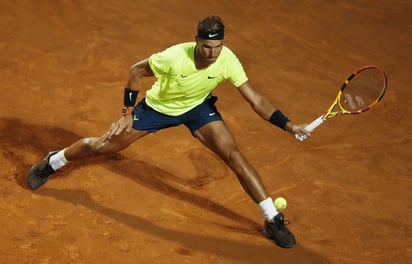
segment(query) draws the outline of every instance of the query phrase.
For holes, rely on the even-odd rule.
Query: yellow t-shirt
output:
[[[236,88],[248,80],[244,70],[240,62],[234,53],[224,45],[217,60],[206,69],[197,70],[194,63],[195,42],[176,44],[161,52],[151,55],[149,59],[149,65],[157,80],[150,89],[146,92],[146,103],[158,112],[172,116],[177,116],[187,112],[203,102],[217,85],[225,80],[229,80]]]

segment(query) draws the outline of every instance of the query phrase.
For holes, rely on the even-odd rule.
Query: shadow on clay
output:
[[[172,241],[178,241],[185,247],[193,251],[219,252],[224,248],[226,252],[233,252],[230,257],[235,259],[239,262],[251,263],[255,261],[257,256],[261,255],[263,249],[271,255],[273,260],[285,254],[279,255],[280,249],[273,245],[265,247],[253,245],[246,242],[231,241],[219,238],[193,234],[186,232],[167,229],[135,215],[110,208],[98,203],[84,190],[58,190],[46,186],[35,192],[39,195],[49,196],[59,200],[81,205],[118,221],[138,230]],[[97,163],[121,175],[133,180],[149,189],[186,202],[202,208],[206,208],[211,212],[240,222],[250,227],[243,230],[236,229],[235,231],[261,236],[261,225],[232,211],[217,203],[191,193],[181,190],[169,183],[171,178],[175,180],[177,176],[150,164],[127,157],[121,154],[117,154],[110,157],[102,157],[76,162],[77,166]],[[17,119],[0,118],[0,146],[3,150],[3,156],[18,168],[16,174],[16,180],[19,185],[26,189],[25,176],[32,163],[28,165],[20,151],[33,153],[41,159],[50,150],[62,148],[81,138],[81,136],[61,128],[29,124]],[[328,263],[319,256],[298,246],[293,250],[294,254],[286,253],[291,251],[283,251],[298,263],[301,259],[312,260],[316,263]],[[74,166],[69,166],[61,173],[55,175],[61,178],[68,171],[72,170]],[[247,251],[238,250],[247,246]]]

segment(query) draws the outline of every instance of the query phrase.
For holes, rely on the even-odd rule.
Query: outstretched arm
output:
[[[275,124],[277,120],[279,114],[279,110],[273,105],[269,99],[256,91],[253,88],[247,81],[238,88],[243,97],[247,100],[256,113],[260,115],[262,118]],[[285,120],[284,126],[281,118],[281,128],[287,131],[293,135],[301,133],[305,134],[309,136],[311,134],[303,129],[307,124],[298,125],[289,120]]]

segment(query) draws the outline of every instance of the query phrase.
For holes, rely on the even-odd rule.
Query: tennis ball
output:
[[[279,197],[275,199],[274,204],[277,210],[281,211],[285,209],[287,207],[287,203],[286,199],[282,197]]]

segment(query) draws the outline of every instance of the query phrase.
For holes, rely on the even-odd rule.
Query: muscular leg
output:
[[[221,121],[215,121],[207,124],[194,132],[194,135],[205,145],[225,161],[225,162],[235,173],[242,186],[252,199],[257,203],[258,203],[264,200],[268,197],[264,187],[256,171],[247,161],[240,152],[233,136],[225,124]]]
[[[119,151],[125,148],[138,139],[148,134],[148,131],[143,131],[132,129],[129,132],[123,131],[118,135],[112,135],[109,139],[108,132],[100,137],[95,137],[85,138],[81,139],[74,143],[70,146],[66,148],[64,153],[65,157],[68,161],[72,161],[84,158],[118,152]]]
[[[68,161],[72,161],[88,157],[112,153],[122,150],[139,138],[148,134],[148,131],[140,131],[132,129],[129,131],[126,130],[129,120],[122,117],[115,123],[113,125],[109,132],[100,137],[85,138],[77,141],[70,146],[61,151],[55,152],[50,152],[43,160],[43,161],[33,166],[29,171],[26,179],[28,188],[34,191],[39,188],[47,182],[49,177],[62,167],[66,165]]]
[[[239,151],[233,135],[222,121],[215,121],[207,124],[199,129],[194,133],[196,137],[225,161],[236,174],[240,182],[245,190],[249,195],[261,208],[265,218],[264,227],[264,234],[278,245],[285,248],[290,248],[296,246],[296,241],[294,236],[285,225],[285,222],[283,213],[278,213],[275,208],[272,199],[268,197],[259,177],[257,173],[254,169],[245,159]]]

